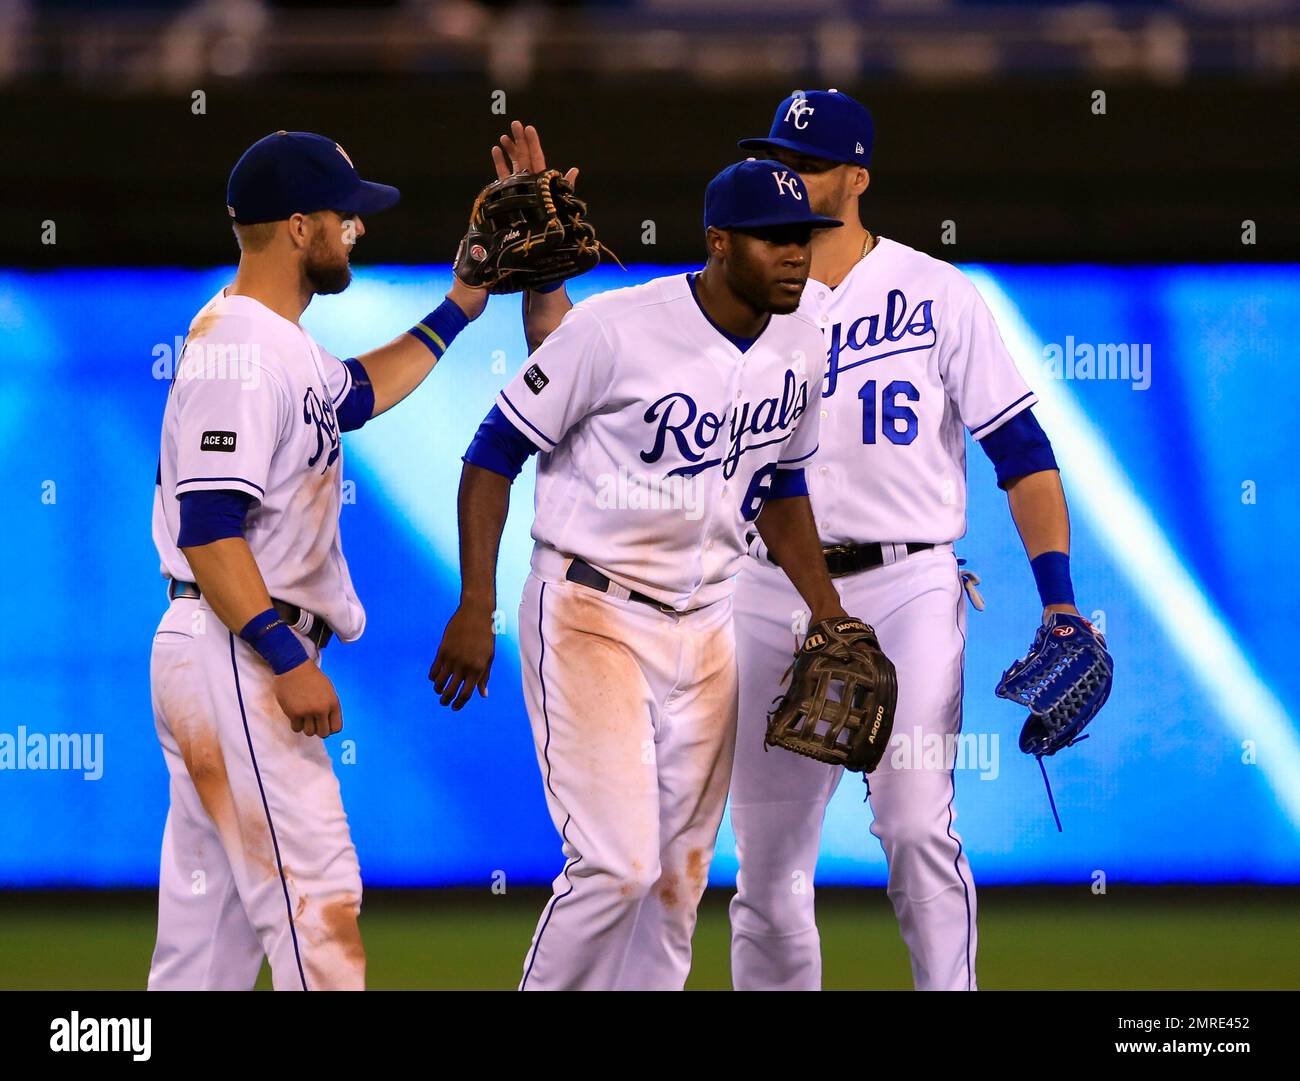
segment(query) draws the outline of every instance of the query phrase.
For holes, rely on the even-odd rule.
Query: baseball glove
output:
[[[1021,751],[1042,759],[1088,737],[1080,734],[1108,699],[1112,684],[1113,662],[1102,637],[1085,618],[1056,612],[1039,628],[1028,653],[1009,667],[996,687],[996,694],[1031,709],[1018,740]]]
[[[881,650],[873,628],[850,616],[822,621],[811,627],[787,674],[792,674],[790,686],[769,717],[765,745],[778,746],[825,763],[844,766],[848,770],[870,773],[881,762],[892,731],[897,693],[895,667]]]
[[[487,286],[489,293],[501,294],[554,285],[587,272],[599,263],[602,251],[616,256],[597,240],[593,225],[585,219],[587,205],[575,196],[573,188],[556,169],[536,173],[517,173],[487,185],[476,197],[470,216],[469,230],[459,245],[454,273],[469,286]]]

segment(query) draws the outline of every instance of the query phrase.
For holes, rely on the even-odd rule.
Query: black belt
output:
[[[607,592],[612,583],[610,578],[580,558],[575,557],[571,562],[566,572],[566,580],[589,587],[603,593]],[[676,613],[676,609],[647,595],[634,591],[630,591],[630,599],[650,606],[664,613]]]
[[[824,547],[823,551],[830,576],[836,578],[860,571],[876,568],[885,564],[884,545],[876,543],[843,544]],[[909,542],[905,546],[908,555],[934,548],[933,543]]]
[[[835,578],[884,565],[884,545],[877,543],[843,544],[822,547],[830,577]],[[935,547],[932,543],[920,542],[910,542],[905,545],[908,555]],[[774,565],[780,565],[769,551],[766,558]]]
[[[310,622],[306,630],[300,632],[322,650],[327,646],[333,635],[333,631],[325,620],[313,613],[307,612]],[[277,613],[286,624],[295,629],[304,616],[304,610],[298,606],[272,598],[272,604]],[[202,594],[196,583],[170,579],[168,587],[168,599],[187,598],[198,599]]]

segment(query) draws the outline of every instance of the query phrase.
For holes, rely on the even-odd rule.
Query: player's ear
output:
[[[867,190],[870,182],[870,175],[868,170],[864,167],[858,167],[858,176],[855,178],[853,186],[854,194],[859,196]]]
[[[297,248],[304,248],[309,247],[315,223],[311,216],[296,212],[287,219],[288,232],[291,243]]]
[[[729,234],[725,231],[711,226],[706,229],[706,248],[710,258],[726,259],[729,248]]]

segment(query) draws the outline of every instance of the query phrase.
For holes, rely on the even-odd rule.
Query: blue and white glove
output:
[[[1080,734],[1106,702],[1112,688],[1113,662],[1103,638],[1085,618],[1056,612],[1039,628],[1029,652],[1005,671],[996,689],[996,695],[1028,707],[1031,711],[1020,733],[1019,749],[1038,758],[1051,755],[1087,737]]]

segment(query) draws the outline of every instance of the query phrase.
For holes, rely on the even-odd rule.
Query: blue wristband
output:
[[[447,299],[438,307],[408,331],[440,359],[456,336],[468,325],[469,319],[454,301]]]
[[[1048,551],[1040,554],[1031,561],[1031,567],[1043,607],[1059,604],[1073,605],[1075,602],[1069,567],[1069,554],[1057,551]]]
[[[309,659],[304,648],[289,626],[285,624],[273,607],[250,619],[240,632],[240,637],[250,645],[270,666],[276,676],[287,672]]]

